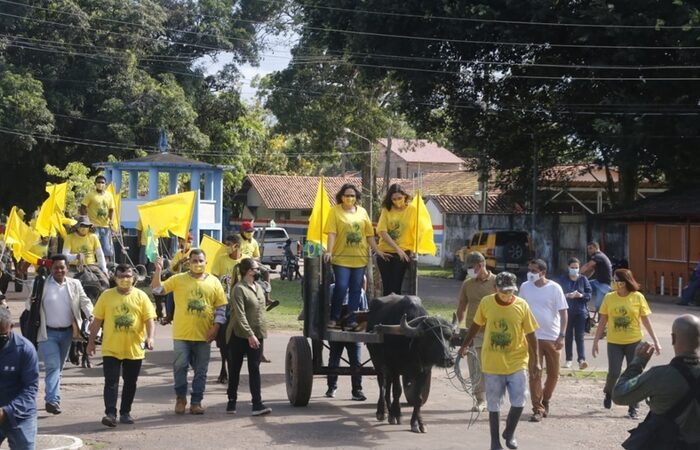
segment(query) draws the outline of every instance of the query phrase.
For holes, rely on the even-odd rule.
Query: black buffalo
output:
[[[427,396],[422,393],[429,382],[432,366],[447,367],[453,366],[455,362],[449,351],[449,344],[457,329],[456,316],[452,324],[441,317],[430,317],[417,296],[409,296],[390,295],[372,300],[369,306],[368,323],[368,330],[384,331],[384,342],[380,344],[367,344],[376,371],[380,392],[376,416],[379,421],[384,421],[388,407],[389,424],[400,424],[401,420],[400,399],[402,391],[400,377],[404,378],[404,383],[411,385],[414,394],[411,400],[414,409],[411,419],[411,431],[425,433],[426,427],[422,420],[420,409]],[[393,402],[390,396],[393,392]]]

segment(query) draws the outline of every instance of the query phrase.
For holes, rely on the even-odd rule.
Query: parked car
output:
[[[465,246],[456,251],[454,260],[453,273],[455,279],[463,280],[467,274],[466,259],[467,254],[474,251],[482,253],[486,260],[486,267],[493,272],[509,271],[519,275],[526,273],[528,269],[528,261],[534,256],[534,247],[529,233],[525,231],[495,230],[482,230],[475,233]]]
[[[289,236],[285,228],[273,226],[274,227],[256,227],[253,236],[258,242],[260,246],[261,260],[263,264],[268,265],[274,270],[277,265],[281,265],[284,261],[284,246]],[[292,245],[292,249],[299,249],[301,244],[297,241],[293,241]]]

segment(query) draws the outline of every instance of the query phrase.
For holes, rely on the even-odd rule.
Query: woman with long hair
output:
[[[411,196],[398,184],[391,184],[382,203],[381,213],[377,227],[377,232],[380,237],[378,248],[388,256],[384,258],[377,258],[377,263],[381,276],[383,287],[383,295],[388,295],[392,293],[401,294],[401,290],[404,276],[411,260],[411,251],[415,243],[415,231],[416,211],[414,206],[410,204]]]
[[[365,209],[358,204],[360,199],[360,192],[353,184],[345,183],[336,195],[336,205],[330,211],[324,232],[328,234],[327,249],[324,255],[324,261],[332,263],[335,280],[335,285],[332,297],[330,319],[328,323],[329,328],[334,328],[341,319],[342,302],[344,297],[348,293],[348,315],[344,329],[353,330],[358,326],[355,314],[359,308],[364,275],[370,256],[369,252],[370,248],[381,258],[385,257],[384,253],[378,249],[374,237],[374,232],[371,220]]]
[[[609,324],[607,337],[608,365],[608,373],[604,390],[604,407],[609,410],[612,405],[611,397],[612,391],[621,373],[623,358],[629,365],[634,357],[636,348],[643,336],[641,326],[642,324],[652,339],[656,354],[660,354],[661,347],[655,334],[649,317],[651,311],[643,294],[631,271],[627,269],[616,269],[613,281],[615,289],[604,297],[600,310],[600,318],[592,348],[592,354],[595,358],[598,353],[598,342],[602,337],[605,327]],[[628,417],[638,419],[638,404],[631,404],[628,409]]]

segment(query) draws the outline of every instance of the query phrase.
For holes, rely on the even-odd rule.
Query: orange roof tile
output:
[[[464,161],[453,153],[436,143],[422,139],[392,139],[392,144],[391,151],[407,162],[424,163],[445,163],[464,164]],[[385,149],[387,145],[387,139],[379,139],[378,141]]]

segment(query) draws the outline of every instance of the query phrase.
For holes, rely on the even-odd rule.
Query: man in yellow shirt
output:
[[[240,238],[240,258],[252,258],[261,263],[261,259],[259,244],[253,236],[254,232],[254,225],[249,221],[244,221],[241,226]],[[279,300],[271,300],[270,295],[271,291],[270,276],[269,270],[265,266],[261,265],[259,267],[261,278],[258,282],[264,290],[266,302],[266,310],[269,311],[279,305]],[[266,357],[263,356],[263,362],[269,362]]]
[[[113,196],[106,188],[106,178],[99,174],[95,179],[95,190],[89,193],[83,200],[80,206],[80,215],[86,215],[95,225],[95,230],[98,237],[105,256],[109,261],[113,256],[113,250],[111,229],[115,204]]]
[[[241,240],[239,235],[230,235],[225,238],[224,243],[228,249],[228,253],[219,255],[215,261],[212,267],[211,273],[221,279],[225,277],[229,288],[233,286],[238,280],[238,274],[237,267],[241,259],[240,244]]]
[[[87,353],[94,356],[96,344],[95,339],[101,326],[104,330],[102,344],[103,366],[105,385],[104,391],[105,415],[102,419],[102,424],[111,428],[117,426],[116,409],[120,371],[124,382],[119,413],[119,423],[132,425],[134,421],[130,414],[131,408],[135,394],[137,381],[145,354],[144,349],[153,350],[155,326],[154,321],[156,314],[149,297],[142,291],[134,287],[135,277],[131,267],[125,264],[119,264],[115,271],[116,288],[106,290],[99,297],[93,311],[94,319],[90,327],[90,333]]]
[[[485,379],[486,397],[488,409],[492,450],[501,450],[499,430],[499,413],[503,397],[507,389],[511,405],[503,435],[508,449],[514,449],[518,447],[515,437],[515,430],[527,399],[528,383],[527,372],[529,364],[530,373],[540,373],[537,340],[534,333],[538,325],[527,303],[513,293],[517,291],[517,277],[509,272],[501,272],[496,277],[496,293],[483,298],[479,304],[472,324],[460,350],[462,356],[466,355],[473,339],[481,329],[485,328],[481,359],[482,369]]]
[[[175,310],[173,322],[174,358],[173,367],[176,398],[175,414],[184,414],[187,403],[186,395],[188,386],[187,380],[188,366],[192,366],[194,370],[192,385],[190,414],[204,414],[204,409],[201,404],[204,394],[211,349],[210,343],[217,337],[221,326],[226,320],[225,308],[228,303],[222,286],[218,278],[205,272],[206,264],[206,254],[200,249],[192,249],[189,254],[189,271],[175,275],[161,283],[161,275],[163,263],[162,257],[157,258],[151,286],[156,294],[173,293]]]
[[[87,216],[79,216],[73,232],[68,235],[63,246],[63,253],[66,257],[73,271],[80,271],[82,266],[91,271],[94,275],[98,277],[101,285],[106,288],[109,284],[107,268],[105,258],[99,238],[93,231],[93,225]]]

